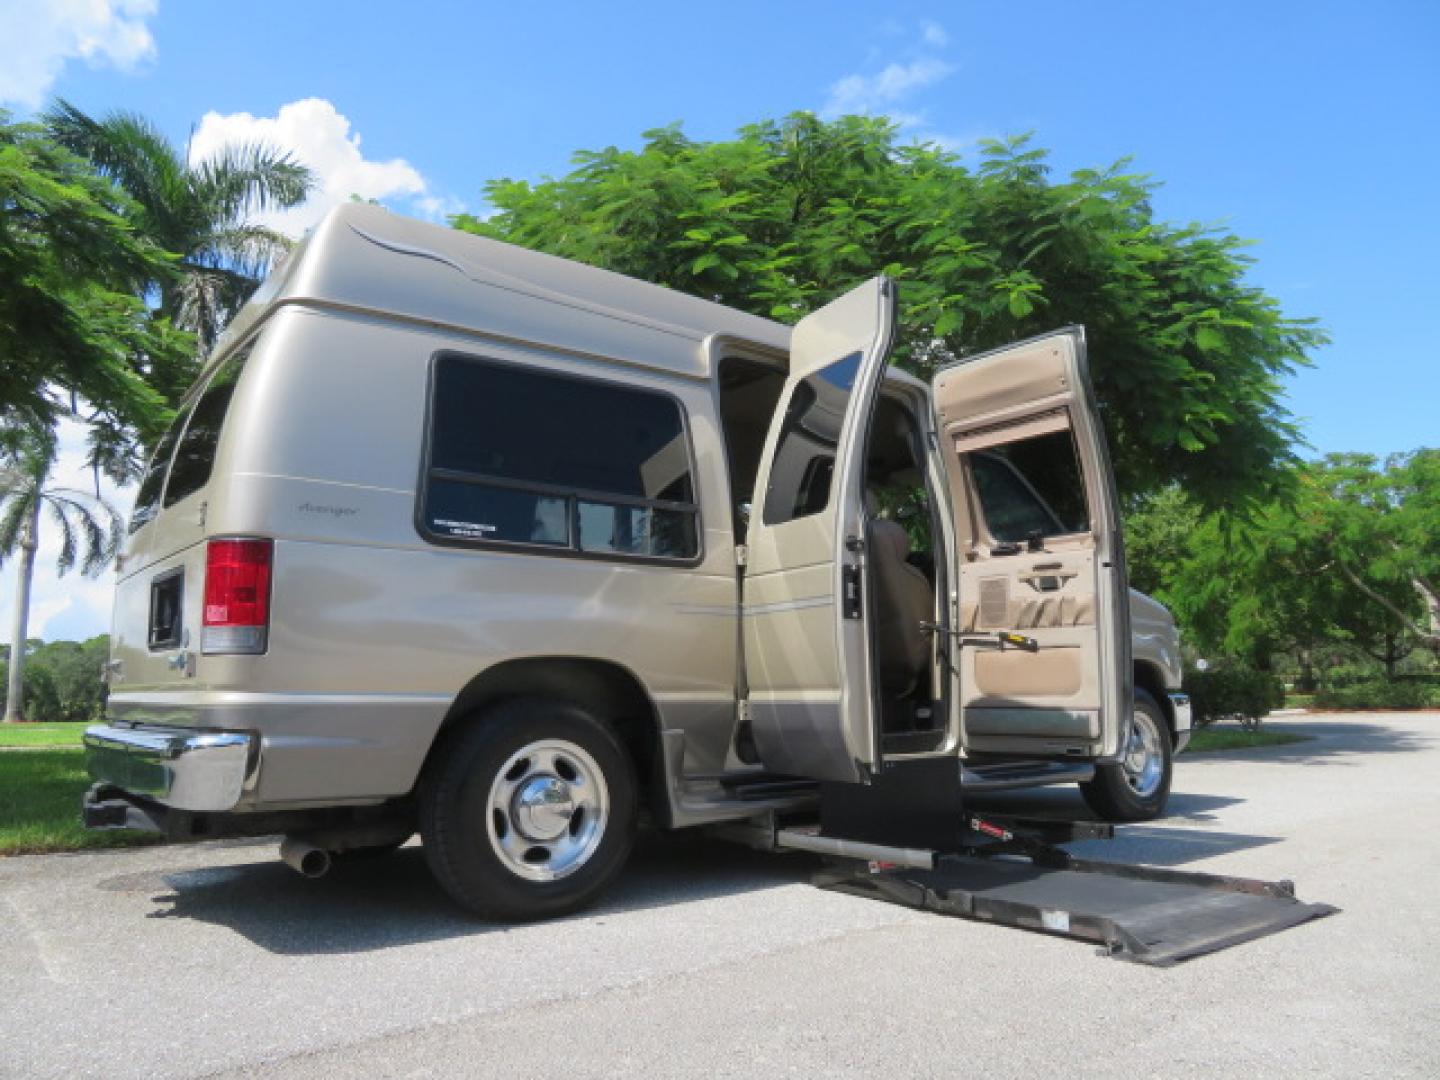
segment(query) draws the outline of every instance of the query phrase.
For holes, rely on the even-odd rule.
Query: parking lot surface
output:
[[[0,860],[0,1076],[178,1077],[236,1075],[395,1077],[810,1076],[1440,1076],[1440,714],[1308,716],[1269,722],[1310,740],[1261,750],[1181,757],[1169,818],[1074,848],[1092,856],[1296,882],[1300,898],[1338,904],[1341,914],[1162,971],[1102,958],[1082,943],[928,914],[813,889],[809,858],[760,854],[695,836],[647,837],[619,885],[591,913],[547,924],[506,927],[474,922],[452,907],[429,878],[419,847],[309,882],[276,861],[274,842],[241,842]],[[1004,809],[1083,810],[1073,788],[1005,797]]]

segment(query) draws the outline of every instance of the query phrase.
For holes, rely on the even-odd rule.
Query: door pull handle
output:
[[[1078,571],[1062,571],[1058,572],[1040,573],[1035,572],[1018,575],[1018,580],[1029,585],[1038,591],[1057,591],[1063,587],[1064,583],[1078,576]]]

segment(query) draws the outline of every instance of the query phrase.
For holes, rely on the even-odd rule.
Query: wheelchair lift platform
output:
[[[1337,912],[1330,904],[1300,902],[1290,881],[1271,881],[1079,858],[1058,845],[1072,841],[1114,838],[1116,826],[1102,822],[967,813],[960,804],[958,786],[949,781],[927,786],[924,776],[908,769],[901,783],[872,785],[821,785],[820,822],[784,821],[772,814],[723,830],[723,834],[769,850],[813,852],[831,860],[812,880],[820,888],[947,915],[1093,942],[1104,956],[1163,967],[1269,935]]]

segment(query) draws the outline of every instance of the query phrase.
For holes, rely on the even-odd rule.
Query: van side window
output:
[[[679,403],[663,393],[444,354],[436,360],[432,389],[430,439],[422,515],[425,530],[437,540],[524,544],[564,551],[664,559],[693,559],[699,552],[698,512],[693,486],[689,448]]]
[[[134,507],[129,522],[128,531],[133,534],[155,517],[159,509],[164,483],[178,438],[189,416],[189,409],[180,412],[157,444],[138,490]]]
[[[1016,441],[967,455],[990,535],[998,542],[1021,542],[1036,534],[1045,537],[1087,532],[1091,527],[1081,468],[1071,431],[1065,430]]]
[[[221,364],[196,402],[175,453],[164,495],[163,504],[167,508],[200,490],[209,481],[223,423],[229,408],[235,388],[251,350],[247,347],[229,358]]]
[[[770,470],[762,517],[766,525],[779,524],[823,512],[829,504],[836,449],[861,358],[858,352],[820,369],[796,385],[789,400]]]

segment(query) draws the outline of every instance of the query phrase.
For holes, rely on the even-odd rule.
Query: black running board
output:
[[[984,765],[962,766],[962,784],[967,793],[973,794],[1090,781],[1095,775],[1095,765],[1090,762],[1024,762]]]
[[[880,863],[855,863],[821,871],[813,881],[818,887],[939,913],[1094,942],[1107,955],[1160,968],[1261,937],[1337,912],[1331,905],[1300,903],[1290,882],[1273,882],[1070,858],[1062,869],[1004,857],[939,855],[933,869],[908,869]]]

